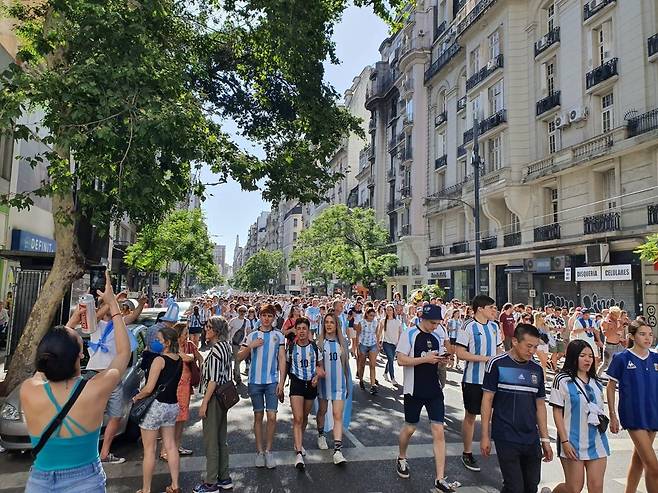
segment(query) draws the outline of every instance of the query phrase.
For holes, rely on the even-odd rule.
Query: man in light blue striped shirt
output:
[[[485,372],[486,363],[495,355],[503,352],[503,342],[502,333],[495,320],[497,316],[497,308],[493,299],[485,295],[476,295],[471,302],[474,313],[474,318],[465,323],[463,327],[458,331],[456,343],[456,352],[459,359],[466,362],[462,383],[463,402],[466,411],[462,427],[462,437],[464,448],[461,461],[468,470],[479,472],[481,468],[472,453],[472,444],[476,418],[480,411],[483,394],[482,386]]]

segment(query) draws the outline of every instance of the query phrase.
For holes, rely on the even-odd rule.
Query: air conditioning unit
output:
[[[560,129],[566,127],[570,125],[570,120],[569,122],[568,114],[564,113],[561,113],[556,116],[554,120],[555,127]]]
[[[555,256],[551,258],[551,271],[556,272],[562,272],[565,268],[570,267],[570,257],[566,256]]]
[[[524,271],[529,272],[534,272],[536,269],[535,259],[524,259]]]
[[[602,3],[603,5],[604,0],[592,0],[589,2],[589,6],[590,10],[594,10],[598,8]]]
[[[602,243],[598,244],[586,245],[585,258],[586,264],[590,265],[594,265],[601,264],[609,262],[609,245],[606,243]]]
[[[586,107],[581,106],[573,108],[569,111],[569,123],[575,123],[581,121],[587,118],[588,114],[588,111]]]

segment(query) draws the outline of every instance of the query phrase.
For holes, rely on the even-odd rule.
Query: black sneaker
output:
[[[443,479],[436,480],[434,486],[434,492],[448,493],[456,491],[452,484],[447,481],[447,478],[441,478]]]
[[[374,395],[378,393],[378,389],[377,385],[372,385],[370,389],[371,396],[372,395]]]
[[[472,453],[463,453],[461,459],[464,466],[468,469],[475,472],[480,472],[480,467],[477,461],[474,457]]]
[[[405,479],[409,478],[410,474],[410,471],[408,463],[406,458],[398,458],[396,462],[396,469],[398,476]]]
[[[363,380],[361,379],[359,382],[360,388],[363,390],[365,390],[365,384]]]

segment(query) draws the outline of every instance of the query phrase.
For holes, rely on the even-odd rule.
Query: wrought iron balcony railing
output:
[[[480,246],[481,250],[488,250],[497,248],[497,237],[495,236],[489,236],[491,237],[487,237],[480,240]]]
[[[605,213],[584,217],[583,222],[584,230],[584,234],[592,234],[617,231],[621,230],[621,223],[620,225],[621,216],[619,212],[609,212]]]
[[[447,113],[448,112],[444,111],[435,116],[435,126],[437,126],[437,127],[441,125],[447,121]]]
[[[487,78],[495,71],[499,68],[503,67],[503,60],[504,62],[503,54],[499,54],[499,55],[490,60],[487,65],[471,76],[466,82],[466,90],[469,91]]]
[[[534,229],[534,240],[535,242],[556,240],[561,238],[560,225],[559,223],[554,223],[545,226],[541,226]]]
[[[465,110],[467,103],[467,98],[468,97],[464,96],[458,100],[457,103],[457,112],[459,112],[463,110]]]
[[[633,137],[652,130],[658,129],[658,109],[654,109],[650,111],[638,116],[630,118],[627,122],[629,137]]]
[[[449,46],[446,50],[442,52],[436,60],[432,62],[424,74],[424,79],[426,83],[430,79],[452,60],[459,51],[460,51],[461,47],[455,42]]]
[[[460,254],[467,253],[468,251],[468,242],[462,241],[464,242],[457,242],[452,244],[450,248],[450,253],[453,254]]]
[[[618,66],[618,58],[613,58],[603,63],[603,64],[586,74],[586,87],[588,90],[618,74],[617,64]]]
[[[658,204],[652,204],[647,207],[648,219],[648,224],[651,225],[658,225]]]
[[[515,232],[506,234],[504,236],[504,245],[505,247],[516,246],[521,245],[522,236],[520,230],[519,232]]]
[[[656,54],[658,54],[658,33],[648,38],[648,56],[651,57]]]
[[[447,165],[447,155],[443,155],[435,160],[435,165],[434,169],[436,170],[441,168],[442,167]]]
[[[536,114],[537,116],[541,115],[554,108],[561,105],[561,91],[554,91],[554,92],[546,97],[540,100],[536,104]]]
[[[616,2],[616,0],[594,0],[592,1],[588,0],[585,4],[583,8],[583,21],[587,21],[587,20],[595,15],[609,4]]]
[[[539,40],[535,42],[534,47],[535,58],[536,57],[556,43],[560,41],[560,28],[561,27],[557,26],[543,36]]]
[[[437,246],[431,246],[430,249],[429,256],[432,257],[440,257],[444,256],[444,247],[443,245],[439,245]]]

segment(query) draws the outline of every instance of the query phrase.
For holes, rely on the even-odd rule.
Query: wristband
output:
[[[543,443],[550,443],[550,438],[540,438],[540,442]]]
[[[565,440],[560,442],[562,443],[560,444],[564,444],[569,442],[569,440]]]
[[[114,313],[116,314],[112,314],[111,317],[112,318],[116,317],[114,316],[119,316],[122,314],[120,313]]]

